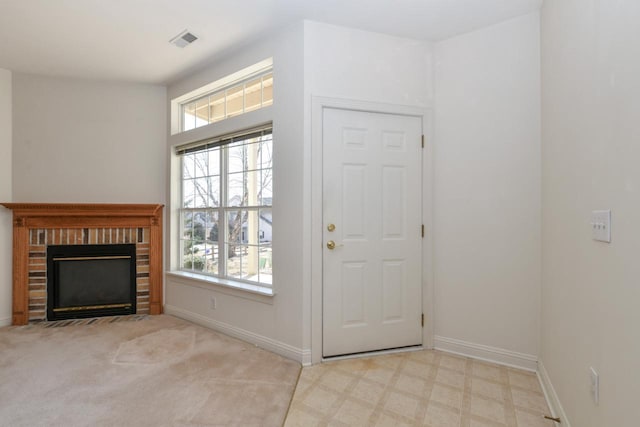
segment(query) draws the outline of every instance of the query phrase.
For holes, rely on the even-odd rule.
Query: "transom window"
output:
[[[273,145],[271,124],[202,142],[177,147],[176,151],[182,158],[182,180],[180,246],[180,269],[185,271],[202,273],[221,278],[246,282],[270,287],[272,283],[272,251]]]
[[[259,109],[273,103],[273,72],[268,69],[237,82],[225,86],[196,99],[181,104],[182,119],[181,130],[186,131],[225,119]]]

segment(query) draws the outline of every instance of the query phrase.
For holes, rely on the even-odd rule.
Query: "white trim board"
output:
[[[164,313],[170,315],[180,318],[220,332],[249,343],[287,358],[300,362],[302,365],[307,366],[311,364],[311,351],[296,348],[285,343],[242,329],[217,320],[213,319],[170,305],[164,305]]]
[[[498,364],[534,372],[537,372],[538,366],[538,361],[536,356],[516,352],[508,350],[464,341],[440,336],[434,336],[434,348],[438,350],[473,358]]]
[[[11,317],[7,317],[5,318],[0,318],[0,327],[10,326],[12,323],[12,319]]]
[[[538,361],[538,379],[542,388],[544,395],[553,417],[559,417],[561,421],[561,425],[565,427],[572,427],[562,405],[554,388],[542,361]]]

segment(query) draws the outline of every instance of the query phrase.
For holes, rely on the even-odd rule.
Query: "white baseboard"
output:
[[[485,361],[529,371],[536,372],[538,367],[537,358],[536,356],[520,353],[508,350],[464,341],[440,336],[434,336],[434,348],[443,351]]]
[[[282,342],[248,331],[226,323],[213,319],[170,305],[164,305],[164,313],[172,315],[189,321],[250,343],[264,349],[280,355],[287,358],[297,361],[306,366],[311,364],[311,350],[305,350],[294,347]]]
[[[559,417],[561,420],[561,425],[564,427],[571,427],[569,420],[562,406],[541,359],[538,363],[538,378],[542,388],[544,395],[553,417]]]
[[[302,350],[302,365],[306,367],[312,365],[312,353],[310,349],[306,349],[308,350]]]
[[[10,317],[6,317],[4,318],[0,318],[0,327],[9,326],[12,324],[12,318]]]

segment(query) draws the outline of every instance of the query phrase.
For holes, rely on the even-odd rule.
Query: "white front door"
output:
[[[418,117],[326,108],[323,114],[323,357],[403,347],[422,344],[421,316],[422,312],[421,256],[422,252],[422,150],[421,146],[422,120]]]

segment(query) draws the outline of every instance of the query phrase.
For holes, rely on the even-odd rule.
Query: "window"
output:
[[[180,242],[180,270],[195,272],[222,278],[270,287],[272,283],[272,252],[273,144],[271,123],[242,132],[196,143],[176,147],[176,153],[181,156],[182,180]]]
[[[273,104],[273,74],[270,68],[250,76],[246,77],[241,81],[229,84],[205,95],[181,104],[182,119],[181,124],[181,130],[186,131],[261,108]]]

